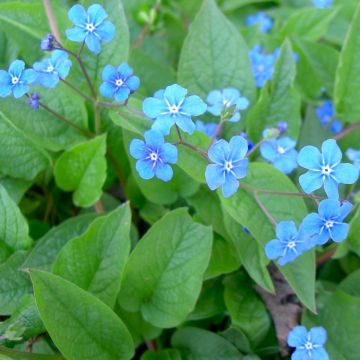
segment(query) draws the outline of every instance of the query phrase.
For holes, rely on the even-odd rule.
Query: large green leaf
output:
[[[239,360],[243,358],[242,354],[237,350],[235,346],[222,337],[215,333],[198,328],[186,327],[176,331],[172,338],[172,345],[180,350],[182,354],[182,358],[185,360],[218,360],[222,359],[231,360]]]
[[[274,227],[256,202],[253,193],[240,189],[235,195],[227,199],[222,198],[223,206],[226,212],[230,215],[240,224],[248,228],[250,232],[262,247],[269,241],[275,238],[275,234]],[[285,266],[278,266],[301,301],[309,308],[315,312],[315,264],[314,251],[308,251],[293,262]],[[249,168],[249,171],[244,183],[256,189],[259,189],[282,192],[296,192],[298,191],[294,184],[283,174],[272,166],[267,164],[257,163],[252,163]],[[276,221],[292,220],[299,224],[308,212],[304,202],[300,197],[294,196],[281,196],[274,194],[269,194],[259,193],[258,197]]]
[[[0,174],[0,183],[6,190],[8,194],[13,200],[14,202],[18,204],[24,195],[27,190],[31,187],[32,183],[32,182],[20,179],[17,179],[6,176],[1,176]]]
[[[231,86],[237,88],[251,101],[255,98],[255,87],[248,56],[248,49],[238,30],[231,24],[218,8],[214,0],[204,0],[203,4],[194,21],[190,27],[189,32],[184,42],[180,57],[178,75],[178,80],[180,84],[188,88],[190,92],[195,93],[204,97],[212,90]]]
[[[73,198],[74,202],[77,206],[88,207],[92,205],[101,197],[102,191],[102,187],[106,178],[106,161],[105,157],[106,147],[106,135],[102,135],[90,140],[76,145],[65,152],[59,157],[55,165],[54,172],[56,182],[59,187],[66,191],[74,191]]]
[[[60,252],[53,266],[53,272],[74,283],[80,287],[92,293],[105,303],[111,307],[114,306],[120,287],[121,276],[130,250],[130,234],[131,215],[128,202],[109,214],[96,219],[89,227],[87,231],[79,237],[68,242]]]
[[[134,351],[133,341],[130,334],[123,323],[110,308],[94,296],[68,281],[47,272],[32,270],[30,273],[34,288],[35,298],[41,316],[46,328],[55,344],[68,360],[73,360],[94,358],[101,360],[131,359]]]
[[[26,253],[21,251],[15,253],[4,263],[0,265],[0,315],[11,315],[14,310],[18,307],[21,302],[23,295],[31,292],[31,284],[28,275],[21,271],[22,265],[26,257]]]
[[[7,258],[9,254],[17,250],[25,249],[29,248],[32,242],[31,238],[29,236],[29,231],[26,219],[24,218],[15,202],[11,199],[4,187],[0,184],[0,262]]]
[[[360,55],[360,4],[359,4],[354,15],[351,25],[348,30],[347,36],[343,45],[337,70],[335,82],[334,97],[336,112],[340,119],[350,122],[355,122],[359,121],[360,115],[360,104],[357,95],[360,91],[360,68],[358,60]]]
[[[298,136],[301,122],[300,113],[300,97],[297,91],[294,87],[294,83],[296,72],[296,68],[292,49],[290,43],[286,40],[281,49],[280,55],[276,63],[275,67],[273,80],[265,85],[261,91],[259,100],[251,109],[247,118],[247,131],[251,139],[256,142],[261,139],[262,130],[267,127],[275,127],[278,122],[286,120],[288,124],[288,129],[287,134],[296,139]]]
[[[187,213],[186,209],[181,208],[169,213],[151,227],[138,244],[130,257],[125,270],[118,303],[128,311],[136,311],[140,310],[145,320],[156,326],[166,328],[176,326],[182,322],[194,307],[200,292],[203,276],[210,259],[212,240],[211,228],[195,223]]]

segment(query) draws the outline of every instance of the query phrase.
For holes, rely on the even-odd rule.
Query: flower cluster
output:
[[[251,15],[246,18],[246,25],[249,26],[257,26],[261,32],[266,33],[270,31],[273,26],[273,22],[272,18],[267,15],[263,12],[259,12],[254,15]]]
[[[323,102],[321,106],[320,106],[315,109],[316,114],[324,128],[327,128],[334,133],[338,133],[342,130],[343,126],[339,119],[333,119],[334,115],[334,109],[333,102],[329,100]]]

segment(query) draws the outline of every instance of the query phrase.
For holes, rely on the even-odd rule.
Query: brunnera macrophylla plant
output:
[[[248,358],[264,359],[321,360],[360,357],[359,338],[360,291],[359,194],[360,69],[356,65],[360,52],[360,6],[355,2],[307,1],[264,4],[258,1],[234,2],[207,0],[190,2],[148,1],[141,3],[106,0],[98,4],[86,0],[69,6],[64,2],[35,1],[30,5],[6,0],[0,4],[0,127],[0,317],[0,354],[6,358],[91,359],[237,359]]]

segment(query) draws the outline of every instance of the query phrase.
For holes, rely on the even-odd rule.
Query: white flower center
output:
[[[20,78],[19,80],[19,77],[15,76],[12,76],[11,79],[12,84],[15,85],[19,82]]]
[[[286,150],[284,147],[280,146],[278,146],[277,151],[281,156],[283,154],[287,151]]]
[[[124,83],[125,82],[121,79],[117,79],[115,82],[115,84],[117,87],[121,87]]]
[[[226,109],[227,108],[231,105],[231,100],[225,99],[223,101],[223,105]]]
[[[263,72],[265,70],[265,66],[262,64],[261,63],[258,67],[258,71],[261,72]]]
[[[307,341],[304,345],[306,350],[312,350],[313,348],[313,344],[309,341]]]
[[[93,23],[87,23],[86,26],[86,30],[90,32],[93,32],[95,29],[95,27]]]
[[[46,70],[46,71],[50,73],[54,71],[54,67],[51,65],[49,65]]]
[[[226,171],[229,172],[233,169],[234,165],[233,167],[232,161],[226,161],[224,166]]]
[[[334,223],[334,221],[330,220],[329,220],[325,222],[325,227],[328,228],[328,229],[333,227]]]
[[[151,161],[156,162],[158,159],[158,154],[154,152],[151,152],[149,156],[150,156]]]
[[[170,113],[173,114],[177,113],[179,111],[179,107],[176,105],[170,105],[169,108]]]
[[[322,166],[321,173],[324,175],[331,175],[329,174],[333,171],[329,165],[324,165],[326,166]]]
[[[294,241],[290,241],[289,243],[288,241],[287,247],[290,249],[292,249],[296,247],[296,242]]]

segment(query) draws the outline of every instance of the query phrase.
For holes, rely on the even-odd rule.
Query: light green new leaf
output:
[[[4,187],[0,184],[0,257],[0,262],[4,260],[11,253],[17,250],[28,249],[31,245],[32,241],[29,235],[29,231],[27,222],[16,204],[10,197]]]
[[[21,271],[22,265],[26,257],[26,252],[20,251],[15,253],[5,262],[0,265],[0,315],[11,315],[16,308],[20,305],[23,295],[31,292],[31,284],[28,275]]]
[[[92,205],[101,197],[102,191],[102,187],[106,179],[106,160],[105,156],[106,148],[106,135],[102,135],[95,138],[76,145],[62,154],[58,159],[55,165],[54,172],[56,182],[59,187],[65,191],[74,191],[73,198],[74,202],[77,206],[88,207]]]
[[[62,277],[74,283],[80,287],[92,293],[105,303],[111,307],[114,306],[120,287],[121,276],[130,250],[130,235],[131,213],[127,202],[109,214],[96,219],[89,227],[87,231],[79,237],[68,242],[60,252],[53,266],[53,273]]]
[[[236,347],[224,338],[212,332],[198,328],[186,327],[176,331],[171,340],[172,345],[180,350],[182,354],[182,359],[187,360],[218,360],[222,359],[231,360],[241,360],[243,357],[241,353],[236,349]]]
[[[248,228],[251,234],[258,242],[263,249],[266,243],[275,238],[275,230],[273,225],[257,203],[251,191],[247,191],[240,189],[235,195],[227,199],[222,198],[223,207],[227,213],[233,217],[238,223]],[[314,251],[307,251],[293,262],[279,268],[301,301],[311,310],[315,312],[315,262]],[[276,169],[271,165],[259,163],[252,163],[249,167],[248,175],[243,182],[253,188],[281,192],[298,192],[298,190],[288,177]],[[258,196],[263,205],[276,221],[292,220],[299,225],[307,213],[307,209],[302,198],[295,196],[282,196],[271,194],[259,193]]]
[[[166,214],[163,218],[153,225],[140,241],[131,255],[125,269],[119,297],[119,304],[128,311],[136,311],[140,310],[145,320],[158,327],[168,328],[176,326],[185,320],[186,316],[192,311],[199,295],[204,274],[210,259],[212,244],[212,233],[211,228],[195,223],[187,213],[186,209],[181,208]]]
[[[226,87],[234,87],[240,90],[242,94],[252,101],[255,97],[256,90],[251,70],[247,47],[239,32],[227,19],[218,8],[214,0],[204,0],[203,4],[194,21],[190,27],[189,32],[184,42],[180,57],[178,75],[178,80],[180,84],[188,88],[190,92],[206,98],[209,91]]]
[[[43,271],[33,270],[30,273],[34,288],[35,299],[42,319],[51,338],[64,356],[69,360],[90,359],[106,360],[131,359],[134,352],[134,345],[130,334],[124,324],[108,306],[91,294],[85,291],[74,284],[55,275]]]
[[[285,121],[289,124],[287,134],[291,137],[296,139],[298,137],[301,123],[300,108],[301,103],[299,94],[294,87],[294,83],[296,72],[296,68],[293,56],[293,52],[290,43],[286,40],[282,46],[280,54],[275,66],[273,80],[265,85],[261,91],[259,100],[251,109],[247,117],[247,131],[251,139],[256,142],[261,139],[262,130],[267,127],[276,127],[277,122]]]
[[[358,95],[360,92],[360,67],[359,63],[360,49],[360,3],[358,5],[343,45],[337,70],[335,79],[334,100],[336,113],[341,120],[349,122],[355,122],[359,121],[360,115],[360,104],[358,100]]]

